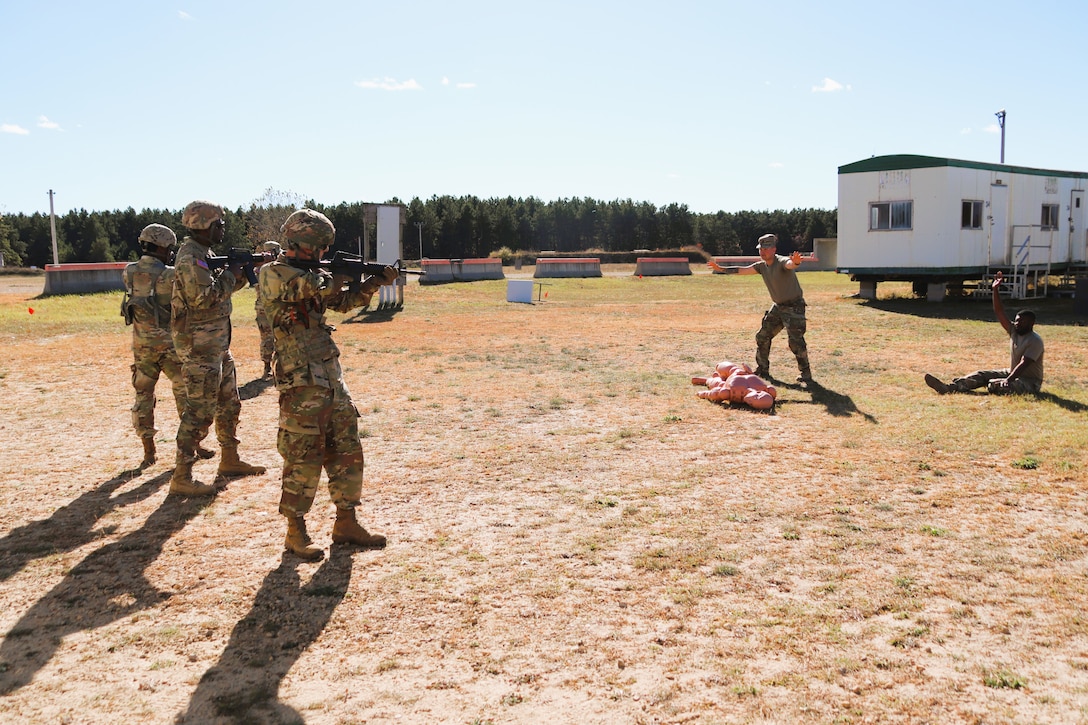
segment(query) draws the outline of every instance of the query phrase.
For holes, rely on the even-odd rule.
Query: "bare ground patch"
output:
[[[723,357],[751,362],[754,332],[766,303],[762,288],[699,275],[682,283],[645,279],[557,281],[544,305],[507,305],[500,282],[409,289],[404,311],[341,322],[337,332],[348,382],[362,415],[367,467],[362,521],[391,538],[384,552],[333,550],[316,565],[283,555],[278,500],[275,391],[254,382],[260,371],[250,292],[236,302],[234,351],[244,392],[241,434],[245,456],[270,467],[265,476],[237,480],[212,503],[166,497],[175,416],[166,389],[160,391],[160,463],[133,473],[141,448],[130,427],[127,330],[53,330],[49,300],[35,300],[36,314],[0,327],[0,717],[9,722],[443,722],[1081,722],[1088,704],[1088,604],[1084,327],[1042,325],[1054,400],[934,396],[919,379],[931,365],[959,372],[1002,358],[1004,347],[986,320],[940,320],[844,298],[851,284],[831,276],[805,276],[816,389],[784,384],[773,414],[699,401],[689,380]],[[333,514],[323,490],[309,519],[315,541],[328,546]],[[781,338],[772,355],[773,372],[792,380],[793,364]],[[0,308],[24,310],[22,291],[0,296]],[[215,460],[197,464],[197,478],[210,478]]]

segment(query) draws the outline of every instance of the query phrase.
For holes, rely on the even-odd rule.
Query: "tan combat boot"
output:
[[[140,464],[140,468],[145,468],[154,464],[156,460],[156,449],[154,439],[150,437],[146,438],[142,438],[144,457]]]
[[[198,444],[195,449],[195,453],[198,458],[205,460],[209,460],[215,456],[215,452],[206,448],[205,448]]]
[[[288,526],[285,541],[285,550],[292,552],[304,560],[311,561],[321,560],[324,556],[324,550],[313,545],[312,539],[308,535],[304,518],[300,515],[286,516]]]
[[[386,536],[379,534],[371,534],[357,522],[354,508],[342,509],[338,507],[336,520],[332,532],[332,542],[339,544],[348,544],[368,548],[384,548],[386,544]]]
[[[170,493],[190,497],[215,495],[216,491],[215,487],[192,480],[193,460],[182,463],[177,463],[171,478],[169,490]]]
[[[262,466],[257,466],[246,463],[239,458],[238,452],[236,447],[223,447],[221,451],[221,457],[217,475],[220,477],[233,477],[264,474],[267,469]]]

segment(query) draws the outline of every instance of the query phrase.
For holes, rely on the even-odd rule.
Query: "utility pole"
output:
[[[48,193],[49,195],[50,211],[50,218],[53,256],[53,261],[55,265],[59,265],[59,261],[55,218],[53,198],[54,192],[50,189]]]
[[[1005,124],[1006,112],[1004,108],[995,114],[998,119],[1001,132],[1000,159],[1000,163],[1005,163]]]
[[[419,234],[419,257],[421,263],[423,259],[422,227],[424,223],[418,221],[413,223],[417,227]]]

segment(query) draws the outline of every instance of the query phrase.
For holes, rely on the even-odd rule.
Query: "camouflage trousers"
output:
[[[1000,370],[982,370],[976,371],[966,376],[956,378],[951,381],[950,388],[954,391],[963,392],[979,388],[986,387],[991,394],[1038,394],[1041,389],[1041,381],[1017,378],[1004,385],[997,382],[1009,377],[1010,369]]]
[[[174,350],[171,346],[168,350],[142,349],[134,348],[134,362],[131,366],[133,387],[135,391],[135,401],[131,410],[133,425],[140,438],[153,438],[157,432],[154,421],[154,412],[156,405],[155,388],[161,373],[165,373],[171,384],[179,419],[183,413],[185,397],[181,371],[181,364]]]
[[[273,330],[270,322],[264,310],[262,305],[256,310],[256,321],[260,334],[260,356],[263,363],[268,364],[272,362],[274,351],[274,343]]]
[[[364,459],[358,429],[358,413],[346,388],[332,389],[314,386],[306,386],[281,390],[279,403],[280,415],[277,448],[284,460],[282,475],[282,493],[295,495],[281,498],[280,511],[285,516],[303,515],[311,508],[317,489],[322,469],[327,473],[330,498],[339,510],[359,506],[363,477]]]
[[[789,348],[796,358],[800,372],[805,375],[811,374],[807,344],[804,337],[807,327],[805,312],[806,304],[802,298],[795,302],[787,304],[773,304],[763,317],[761,327],[756,336],[756,360],[757,370],[769,372],[771,342],[784,328],[787,332]]]
[[[195,450],[198,444],[203,441],[214,421],[217,439],[221,447],[237,448],[239,442],[236,436],[241,407],[237,384],[235,363],[229,350],[212,357],[188,356],[181,352],[182,370],[186,399],[177,435],[178,463],[195,460]]]

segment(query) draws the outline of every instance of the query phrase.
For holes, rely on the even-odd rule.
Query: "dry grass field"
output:
[[[234,352],[242,385],[242,456],[270,467],[266,475],[236,480],[212,502],[166,496],[176,418],[164,380],[159,395],[160,463],[134,472],[142,451],[130,425],[129,332],[117,314],[119,294],[40,298],[41,278],[0,278],[0,718],[3,723],[1072,723],[1088,721],[1088,334],[1067,298],[1036,301],[1049,376],[1039,399],[936,395],[922,384],[923,371],[943,377],[1007,363],[1007,342],[986,300],[934,304],[908,298],[906,285],[884,285],[876,302],[852,298],[857,285],[830,272],[801,273],[809,306],[809,341],[817,386],[801,388],[782,334],[772,350],[772,375],[781,382],[778,404],[769,413],[701,401],[689,380],[724,358],[753,363],[755,330],[769,301],[758,277],[643,278],[622,267],[599,279],[553,279],[541,304],[507,304],[502,281],[408,287],[404,309],[337,319],[343,367],[360,411],[367,465],[361,521],[390,538],[384,552],[328,548],[333,512],[323,489],[309,518],[312,535],[330,554],[322,563],[304,563],[282,552],[284,521],[277,513],[276,390],[261,383],[250,289],[236,296]],[[196,477],[208,481],[218,462],[198,462]]]

